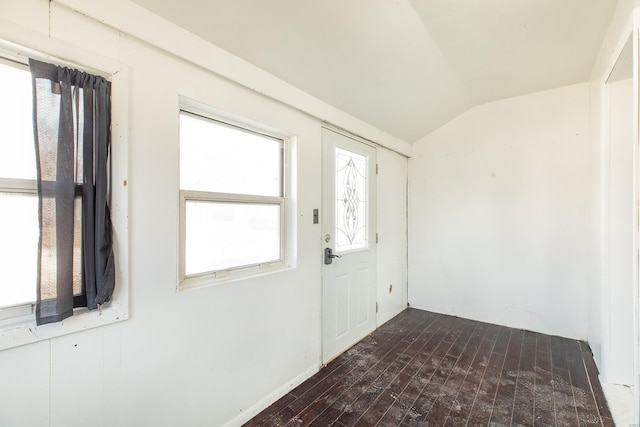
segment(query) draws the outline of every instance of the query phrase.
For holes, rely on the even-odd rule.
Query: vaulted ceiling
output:
[[[414,142],[473,106],[496,100],[587,81],[618,0],[184,0],[176,1],[134,0],[138,4],[324,101],[409,142]]]

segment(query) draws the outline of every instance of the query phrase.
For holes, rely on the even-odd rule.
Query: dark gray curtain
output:
[[[101,77],[37,61],[30,60],[34,101],[34,128],[36,153],[40,232],[36,313],[37,325],[60,321],[72,315],[75,307],[94,309],[111,299],[115,283],[112,231],[109,206],[110,174],[110,82]]]

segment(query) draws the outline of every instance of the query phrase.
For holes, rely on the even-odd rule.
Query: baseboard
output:
[[[635,423],[633,411],[634,406],[633,397],[633,393],[630,387],[627,386],[603,382],[601,383],[608,405],[613,417],[614,422],[616,426],[631,426],[636,425]]]
[[[309,368],[291,380],[251,406],[223,425],[222,427],[237,427],[242,425],[255,416],[302,383],[319,371],[320,367],[319,364]]]

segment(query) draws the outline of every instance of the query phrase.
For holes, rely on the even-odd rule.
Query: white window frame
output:
[[[280,167],[281,191],[280,196],[268,196],[184,190],[179,189],[179,211],[178,290],[184,290],[214,284],[238,280],[292,268],[294,262],[292,238],[290,213],[293,209],[290,192],[291,188],[291,166],[290,159],[292,140],[291,136],[258,124],[214,110],[194,101],[183,99],[178,114],[184,114],[211,121],[216,124],[230,127],[236,129],[240,132],[248,132],[279,141],[281,145],[281,162]],[[221,203],[243,203],[265,205],[278,205],[280,209],[280,259],[262,263],[236,266],[224,269],[187,275],[185,270],[186,258],[186,205],[188,201],[199,201]]]
[[[82,70],[105,77],[111,81],[112,89],[111,110],[112,139],[111,196],[111,217],[114,235],[114,253],[116,264],[116,288],[110,302],[99,309],[90,311],[85,308],[74,308],[74,315],[62,321],[43,325],[37,325],[34,312],[35,303],[26,303],[0,308],[0,351],[126,320],[129,318],[129,292],[128,257],[129,252],[128,185],[128,101],[129,72],[128,67],[118,61],[77,49],[68,50],[63,46],[52,45],[53,51],[46,53],[0,39],[0,58],[23,65],[28,70],[28,57],[59,65]],[[1,179],[0,184],[0,191],[27,193],[37,193],[36,180],[20,179]]]

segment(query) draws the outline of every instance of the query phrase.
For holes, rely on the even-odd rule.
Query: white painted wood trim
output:
[[[630,411],[634,406],[633,399],[634,401],[633,393],[630,387],[616,384],[601,382],[604,394],[613,418],[615,425],[620,426],[630,426],[636,425],[633,420],[637,417]]]
[[[272,392],[268,395],[261,399],[256,403],[242,412],[234,418],[227,422],[221,427],[232,427],[241,426],[265,409],[312,376],[320,370],[320,365],[318,364],[309,368],[299,375],[294,378],[290,381]]]
[[[633,349],[634,347],[633,405],[634,422],[637,426],[640,422],[640,298],[640,264],[640,243],[639,239],[640,227],[640,168],[638,164],[640,160],[640,120],[639,116],[640,112],[639,86],[640,72],[639,52],[640,48],[640,9],[636,8],[633,12],[633,103],[633,175],[634,179],[633,188],[633,222],[636,227],[633,237],[634,264],[633,269],[633,317],[634,323],[633,328],[634,338]]]

